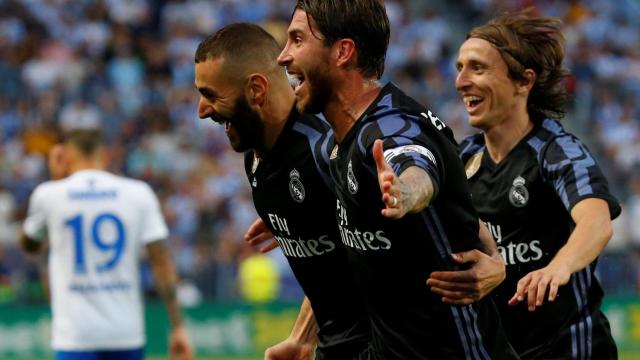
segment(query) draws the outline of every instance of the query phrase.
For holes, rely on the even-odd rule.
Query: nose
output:
[[[467,71],[463,68],[458,73],[455,82],[456,90],[461,91],[467,87],[471,84]]]
[[[201,96],[200,99],[198,103],[198,114],[199,118],[204,119],[211,117],[213,113],[213,108],[209,102]]]
[[[289,50],[289,41],[287,41],[287,43],[277,59],[278,64],[281,66],[286,66],[290,64],[292,62],[293,58],[290,53]]]

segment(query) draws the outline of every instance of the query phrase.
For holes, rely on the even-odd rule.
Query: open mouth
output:
[[[297,93],[302,86],[305,80],[304,76],[301,74],[299,74],[291,72],[287,69],[287,76],[290,84],[293,88],[295,93]]]
[[[476,96],[465,96],[464,95],[463,100],[468,112],[470,113],[477,109],[484,100],[482,97]]]

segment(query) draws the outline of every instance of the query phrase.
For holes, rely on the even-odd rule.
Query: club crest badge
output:
[[[470,157],[465,166],[465,171],[467,179],[469,179],[475,175],[478,171],[480,168],[482,160],[483,154],[483,152],[479,152]]]
[[[330,155],[330,160],[333,160],[337,158],[338,149],[338,144],[336,144],[333,148]]]
[[[358,190],[358,186],[359,186],[354,174],[351,161],[350,160],[348,164],[347,175],[347,181],[348,189],[351,194],[356,194]]]
[[[304,200],[305,196],[305,190],[303,185],[300,180],[300,176],[299,172],[294,168],[290,173],[290,178],[289,187],[290,193],[292,197],[296,202],[300,203]]]
[[[509,200],[512,205],[519,208],[524,207],[528,203],[529,197],[529,193],[525,185],[525,179],[520,176],[518,176],[513,182],[512,186],[509,192]]]

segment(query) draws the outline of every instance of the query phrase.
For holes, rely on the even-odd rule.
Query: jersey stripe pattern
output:
[[[331,176],[334,182],[338,199],[336,209],[340,235],[353,265],[357,281],[365,296],[363,305],[369,309],[373,335],[373,359],[514,359],[515,355],[507,343],[498,321],[495,307],[490,299],[468,306],[447,306],[427,288],[426,280],[432,271],[457,268],[450,259],[450,253],[481,248],[478,236],[478,219],[473,209],[468,188],[452,134],[443,122],[392,84],[388,84],[381,91],[378,97],[357,121],[339,144],[334,142],[331,146],[337,156],[331,156]],[[372,153],[373,142],[377,139],[382,139],[386,160],[398,175],[410,167],[420,168],[429,174],[436,191],[431,203],[425,210],[394,220],[382,216],[381,211],[384,207]]]
[[[546,119],[537,124],[498,165],[487,154],[483,134],[472,135],[460,144],[460,157],[466,165],[473,201],[481,219],[488,225],[507,267],[507,278],[494,292],[494,298],[501,314],[509,339],[523,359],[553,358],[574,359],[613,359],[617,357],[615,345],[611,337],[608,322],[600,310],[603,292],[595,276],[596,261],[571,276],[570,282],[561,288],[555,301],[536,308],[536,312],[528,312],[525,302],[513,307],[506,303],[515,292],[518,280],[530,272],[546,266],[566,243],[575,225],[570,214],[572,207],[585,198],[600,198],[608,203],[612,219],[622,211],[616,199],[610,194],[605,177],[585,145],[573,135],[565,131],[558,121]]]

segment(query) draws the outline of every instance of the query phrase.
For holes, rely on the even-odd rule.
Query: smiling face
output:
[[[508,69],[506,64],[499,52],[492,44],[485,40],[476,38],[470,38],[465,41],[460,48],[456,65],[458,72],[456,80],[456,88],[461,94],[467,111],[469,115],[469,121],[471,125],[482,130],[486,131],[500,124],[514,116],[517,111],[522,108],[526,109],[526,96],[518,93],[516,84],[508,75]]]
[[[278,59],[278,63],[282,66],[286,66],[287,71],[293,83],[297,101],[297,107],[300,112],[315,113],[321,112],[326,106],[331,95],[330,72],[329,61],[330,47],[325,46],[320,32],[315,26],[313,21],[303,10],[296,10],[288,30],[288,40]]]
[[[200,97],[198,105],[198,116],[203,119],[210,118],[215,122],[225,126],[225,132],[233,149],[240,152],[261,147],[264,141],[264,127],[260,115],[250,107],[240,86],[233,86],[228,78],[221,75],[224,64],[224,59],[213,59],[195,64],[195,85],[200,93]]]

